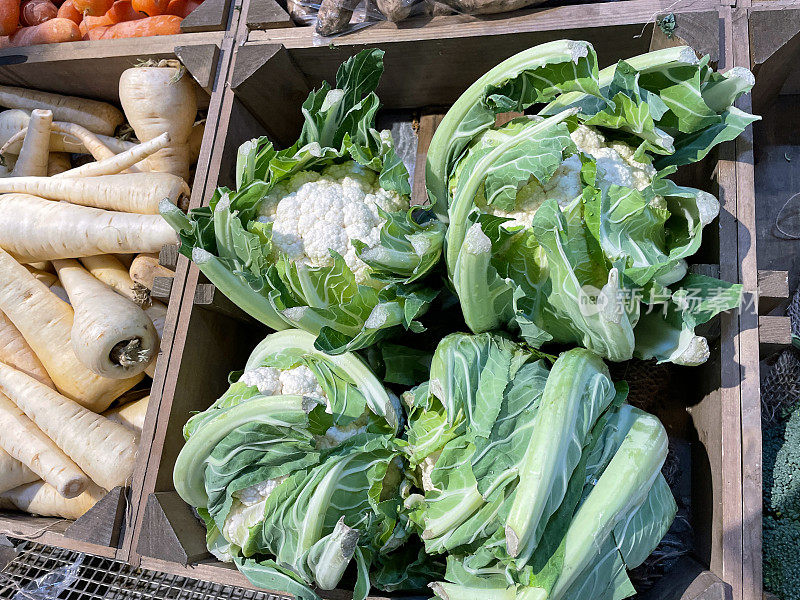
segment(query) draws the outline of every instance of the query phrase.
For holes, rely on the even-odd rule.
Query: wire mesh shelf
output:
[[[133,567],[120,561],[44,545],[29,541],[12,539],[17,554],[0,573],[0,599],[17,600],[267,600],[292,600],[292,597],[220,584]]]

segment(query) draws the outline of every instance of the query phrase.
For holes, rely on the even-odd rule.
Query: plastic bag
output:
[[[80,568],[86,556],[81,552],[73,563],[60,567],[32,581],[23,588],[16,592],[11,600],[56,600],[62,592],[69,588],[78,579]]]

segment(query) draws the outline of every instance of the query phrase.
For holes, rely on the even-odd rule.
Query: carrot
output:
[[[181,18],[185,18],[199,6],[202,4],[202,0],[170,0],[170,1],[165,14],[180,16]]]
[[[157,333],[160,341],[163,337],[163,333],[167,312],[167,308],[163,303],[153,300],[152,300],[149,307],[145,308],[146,315],[150,318]],[[145,374],[154,379],[155,370],[157,363],[157,359],[152,361],[145,370]]]
[[[54,202],[23,194],[0,194],[0,246],[20,261],[27,262],[65,258],[76,258],[108,253],[135,253],[160,251],[163,246],[177,243],[177,236],[169,225],[158,215],[142,215],[108,211],[61,202]]]
[[[0,494],[9,490],[28,483],[39,480],[39,476],[22,463],[0,448]]]
[[[117,0],[107,12],[106,15],[114,24],[129,21],[141,19],[149,16],[133,9],[132,5],[130,0]]]
[[[120,406],[107,410],[103,414],[106,418],[123,426],[140,436],[142,431],[149,403],[150,396],[148,395],[138,400],[129,402]]]
[[[13,323],[4,313],[0,312],[0,361],[28,374],[44,384],[54,388],[54,385],[41,362],[24,338],[21,332],[15,327]]]
[[[23,0],[20,6],[20,21],[23,26],[35,26],[57,17],[58,13],[58,8],[49,0]]]
[[[181,18],[173,15],[157,15],[133,21],[122,22],[109,27],[98,27],[90,30],[88,35],[90,40],[156,36],[161,35],[176,35],[181,33],[180,26]]]
[[[47,176],[54,176],[67,171],[71,169],[71,161],[69,153],[59,152],[50,152],[49,155],[47,169]]]
[[[23,144],[12,174],[14,177],[33,176],[46,176],[49,158],[49,148],[50,130],[52,123],[52,112],[48,110],[33,109]]]
[[[155,277],[175,277],[173,271],[159,264],[159,259],[157,254],[153,253],[147,254],[139,254],[134,260],[130,268],[130,275],[132,280],[148,290],[152,290]]]
[[[81,362],[98,375],[120,379],[125,379],[143,372],[156,356],[159,348],[159,339],[151,321],[141,308],[132,301],[118,294],[110,287],[95,278],[73,258],[54,261],[60,280],[67,292],[75,312],[71,336],[73,349]]]
[[[87,164],[62,174],[61,177],[73,178],[78,177],[91,177],[116,174],[120,173],[130,168],[166,146],[170,142],[169,133],[164,133],[159,136],[136,146],[127,151],[104,160]]]
[[[36,482],[18,487],[3,493],[0,498],[5,504],[9,504],[18,510],[35,515],[50,517],[56,517],[75,520],[87,512],[106,494],[105,490],[91,483],[85,492],[76,498],[66,499],[60,495],[53,487],[43,482]]]
[[[131,4],[133,9],[139,12],[143,12],[150,17],[164,14],[169,4],[169,0],[131,0]]]
[[[85,16],[99,16],[105,14],[111,7],[113,0],[73,0],[74,6],[79,12]]]
[[[196,85],[176,61],[165,61],[157,66],[147,66],[128,69],[121,74],[119,84],[119,96],[124,111],[139,140],[143,142],[152,139],[164,132],[169,132],[171,141],[169,145],[148,159],[149,166],[153,171],[166,172],[188,179],[190,150],[188,143],[194,124],[197,110],[196,95]]]
[[[106,26],[112,25],[113,23],[107,15],[95,16],[84,16],[83,19],[79,25],[79,29],[83,39],[88,39],[88,32],[95,27]]]
[[[10,86],[0,86],[0,106],[16,109],[23,109],[28,111],[38,108],[52,111],[55,120],[79,125],[97,134],[112,135],[116,129],[124,120],[123,114],[113,106],[104,102]]]
[[[104,410],[118,397],[138,383],[142,376],[121,380],[99,377],[83,366],[74,353],[71,343],[71,332],[74,316],[74,312],[70,305],[57,298],[53,293],[7,253],[0,249],[0,280],[3,284],[0,288],[0,308],[21,333],[46,370],[56,387],[61,393],[88,408],[97,412]]]
[[[0,0],[0,36],[8,36],[14,33],[17,29],[19,25],[20,9],[19,0]]]
[[[72,21],[79,26],[84,16],[75,7],[72,0],[67,0],[58,8],[57,18],[65,18]]]
[[[58,493],[66,498],[73,498],[81,494],[88,486],[89,480],[84,472],[46,435],[42,432],[21,409],[5,395],[0,392],[0,426],[4,432],[0,444],[10,456],[21,462],[56,489]],[[12,369],[3,364],[0,368]],[[55,393],[51,388],[45,388]]]
[[[22,47],[34,45],[68,42],[77,41],[81,39],[81,35],[78,27],[72,20],[61,18],[55,18],[38,25],[27,27],[23,27],[19,29],[8,38],[8,47]]]
[[[142,214],[154,215],[158,214],[158,204],[161,199],[167,198],[178,206],[187,206],[190,192],[188,185],[180,178],[167,173],[131,173],[80,178],[64,177],[8,177],[0,180],[0,194],[11,193],[20,193],[29,194],[50,200],[58,200],[84,206]]]
[[[136,436],[124,427],[93,412],[19,371],[0,363],[0,391],[7,396],[68,456],[96,483],[107,490],[127,482],[133,470],[137,447]]]
[[[80,258],[80,261],[83,265],[93,276],[113,289],[118,293],[141,306],[142,306],[142,300],[148,300],[135,290],[135,284],[124,264],[114,255],[105,254]]]

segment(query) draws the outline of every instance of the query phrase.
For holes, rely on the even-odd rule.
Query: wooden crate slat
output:
[[[181,30],[186,33],[196,32],[219,31],[225,30],[229,21],[231,0],[203,0],[205,1],[181,21]]]
[[[118,547],[124,524],[125,507],[127,503],[126,490],[121,487],[117,486],[107,494],[93,507],[69,526],[64,533],[66,537],[108,547]]]

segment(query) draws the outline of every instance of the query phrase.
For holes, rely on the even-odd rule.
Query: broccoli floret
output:
[[[800,522],[800,408],[796,407],[785,421],[776,424],[764,431],[763,442],[764,477],[764,506],[766,513],[776,518],[789,518]]]
[[[776,519],[771,516],[764,516],[763,521],[763,568],[764,588],[784,600],[800,600],[800,557],[798,557],[798,548],[800,548],[800,521],[786,518]]]

